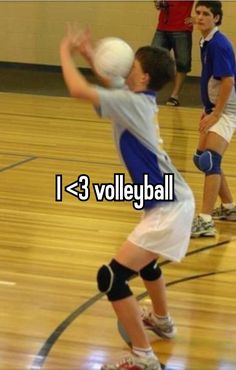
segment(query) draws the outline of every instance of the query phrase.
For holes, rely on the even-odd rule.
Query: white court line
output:
[[[0,284],[5,285],[13,286],[16,285],[16,282],[5,281],[1,281],[0,279]]]

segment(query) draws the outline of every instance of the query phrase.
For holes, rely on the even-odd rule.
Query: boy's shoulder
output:
[[[230,41],[226,35],[220,31],[219,31],[215,33],[212,39],[212,43],[210,43],[210,46],[213,47],[217,46],[217,47],[221,48],[230,47],[231,49],[232,45]]]

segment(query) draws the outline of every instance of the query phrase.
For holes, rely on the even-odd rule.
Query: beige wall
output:
[[[83,26],[89,23],[96,38],[107,36],[117,36],[125,39],[135,48],[141,45],[149,44],[155,30],[157,13],[153,5],[153,1],[94,1],[10,1],[4,2],[0,1],[0,29],[1,61],[56,65],[60,65],[58,54],[59,43],[65,29],[66,22],[73,21],[77,21]],[[236,49],[236,1],[224,1],[224,21],[221,30],[226,33],[233,43]],[[193,39],[193,66],[191,75],[198,76],[200,71],[198,43],[200,35],[196,29]],[[79,65],[86,65],[80,61]]]

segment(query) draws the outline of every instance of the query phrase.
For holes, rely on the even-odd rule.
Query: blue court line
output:
[[[6,167],[0,168],[0,172],[4,172],[11,169],[19,166],[26,163],[31,161],[37,159],[37,157],[32,157],[28,158],[24,160],[17,162]]]
[[[98,293],[80,306],[65,319],[54,331],[46,340],[36,356],[31,366],[30,370],[41,370],[46,360],[51,349],[58,339],[66,329],[75,319],[99,300],[105,295],[101,293]],[[169,286],[187,281],[196,279],[207,276],[236,271],[236,269],[226,271],[212,272],[186,277],[182,279],[178,279],[168,283],[167,286]],[[187,253],[185,257],[195,254],[197,254],[203,251],[221,246],[229,243],[232,239],[228,239],[223,241],[206,246]],[[145,292],[140,294],[137,298],[139,300],[147,296],[147,292]],[[164,261],[159,265],[162,266],[171,263],[171,261]],[[164,365],[162,363],[162,368],[165,369]]]

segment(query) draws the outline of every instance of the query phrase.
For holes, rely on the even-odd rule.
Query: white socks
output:
[[[235,207],[235,203],[222,203],[222,206],[227,209],[229,209],[229,210],[234,208]]]
[[[205,222],[209,222],[212,221],[212,216],[208,214],[199,213],[199,217],[200,215],[201,219],[202,217]]]
[[[147,348],[143,349],[145,348],[141,348],[135,347],[133,346],[132,348],[132,352],[136,355],[140,357],[153,357],[157,358],[156,357],[151,347]]]

